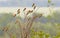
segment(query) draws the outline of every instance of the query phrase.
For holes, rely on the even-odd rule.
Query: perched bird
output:
[[[13,17],[17,16],[15,15],[17,14],[13,14]]]
[[[3,30],[4,31],[8,31],[8,27],[4,27]]]
[[[28,12],[33,12],[33,10],[29,10]]]
[[[15,23],[15,24],[19,22],[18,18]]]
[[[32,18],[28,18],[28,22],[30,19]]]
[[[29,15],[28,14],[33,12],[33,10],[28,10],[27,14],[25,15]]]
[[[39,17],[40,18],[43,14],[40,14]]]
[[[20,9],[18,9],[17,12],[18,15],[20,13]]]
[[[22,10],[25,11],[27,9],[25,8]]]
[[[36,9],[36,7],[35,5],[33,9]]]
[[[34,4],[33,2],[32,7],[35,6],[35,2]]]
[[[37,18],[38,16],[39,18],[43,15],[41,14],[33,16],[33,19]]]
[[[39,16],[33,16],[33,19],[37,18]]]

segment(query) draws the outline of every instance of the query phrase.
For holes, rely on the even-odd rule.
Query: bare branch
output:
[[[33,16],[32,20],[31,18],[27,25],[28,28],[30,29],[32,25],[34,20],[38,17],[41,17],[42,15],[43,14],[38,14],[40,15]]]

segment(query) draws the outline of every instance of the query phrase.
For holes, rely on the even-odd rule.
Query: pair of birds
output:
[[[13,14],[13,17],[17,16],[16,15],[20,13],[20,9],[18,9],[17,12],[17,14]]]
[[[35,3],[32,4],[33,10],[28,10],[27,14],[28,13],[32,13],[34,9],[35,11],[36,7]]]

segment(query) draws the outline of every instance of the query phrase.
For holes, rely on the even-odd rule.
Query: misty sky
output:
[[[48,2],[47,1],[49,0],[0,0],[0,7],[31,7],[32,3],[34,3],[38,6],[42,7],[46,7]],[[55,7],[60,7],[60,0],[52,0],[52,3],[56,4],[55,5]]]

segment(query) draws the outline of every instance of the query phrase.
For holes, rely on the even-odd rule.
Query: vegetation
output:
[[[13,14],[2,14],[2,16],[0,18],[1,18],[0,21],[0,31],[3,31],[1,32],[3,37],[4,38],[8,38],[8,37],[11,38],[60,38],[60,12],[54,11],[52,11],[55,13],[52,13],[51,9],[52,10],[54,10],[49,8],[50,13],[51,13],[53,14],[51,15],[50,15],[46,17],[43,16],[43,14],[36,14],[34,13],[38,10],[36,10],[36,6],[33,2],[32,6],[33,10],[28,10],[26,14],[25,15],[26,8],[24,8],[22,14],[24,11],[25,17],[22,21],[22,18],[19,16],[16,15],[20,15],[21,11],[20,10],[22,9],[18,9],[16,14],[11,15]],[[37,18],[41,19],[37,22],[36,22],[35,18],[36,20]],[[30,14],[34,15],[31,17],[27,16]],[[48,0],[49,5],[51,2],[51,0]],[[6,37],[6,36],[7,36],[7,37]]]
[[[40,21],[37,22],[33,22],[33,26],[31,27],[31,29],[30,29],[30,36],[31,36],[31,38],[36,38],[39,37],[39,38],[43,38],[44,36],[45,38],[51,37],[51,38],[59,38],[60,36],[59,34],[60,34],[60,22],[59,21],[60,19],[59,19],[60,17],[59,17],[59,12],[58,13],[54,13],[52,16],[44,17],[43,16],[40,18]],[[21,20],[21,18],[20,17],[17,17],[15,18],[12,16],[12,14],[2,14],[2,16],[0,21],[2,21],[2,22],[0,22],[1,23],[0,26],[1,28],[0,28],[0,31],[2,31],[2,34],[1,35],[4,33],[3,38],[7,34],[7,36],[13,37],[12,38],[17,38],[20,37],[20,28],[18,24],[15,24],[17,22],[15,21],[16,19],[20,19]],[[6,30],[6,29],[9,29],[7,32],[4,31],[3,33],[3,30],[2,30],[4,28],[4,29]],[[45,23],[41,21],[47,20],[45,21]],[[20,23],[23,24],[23,22]],[[5,27],[7,28],[5,29]],[[7,22],[6,22],[7,19]],[[3,18],[5,18],[3,19]],[[8,20],[8,19],[10,19]],[[3,21],[3,20],[5,20]],[[9,21],[9,20],[11,20]],[[4,24],[4,23],[6,23]],[[17,29],[19,29],[17,30]],[[13,19],[14,18],[14,19]],[[56,18],[57,18],[57,19]],[[24,26],[24,25],[23,25]],[[11,36],[10,36],[11,35]]]

